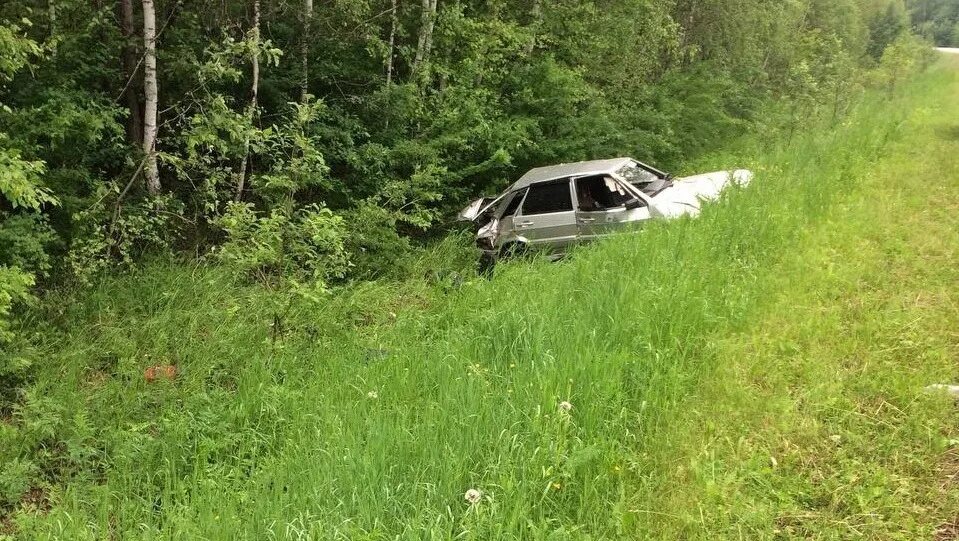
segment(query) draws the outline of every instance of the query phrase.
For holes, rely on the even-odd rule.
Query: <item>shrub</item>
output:
[[[92,277],[113,266],[130,269],[144,254],[155,252],[168,252],[179,235],[179,228],[183,206],[174,196],[170,194],[141,200],[116,208],[112,205],[107,205],[103,197],[91,207],[73,215],[74,229],[77,233],[71,245],[67,260],[71,274],[82,283],[89,283]]]
[[[280,209],[275,209],[265,216],[258,216],[252,204],[231,203],[226,212],[217,222],[227,234],[227,239],[218,252],[219,259],[229,264],[245,275],[267,284],[273,283],[277,278],[290,280],[294,282],[315,282],[323,286],[332,279],[344,277],[350,265],[349,257],[345,245],[346,235],[343,218],[326,208],[315,205],[310,205],[289,213]]]
[[[921,69],[927,66],[934,59],[934,54],[928,43],[910,33],[903,33],[884,50],[878,67],[872,74],[874,82],[877,86],[885,86],[890,93],[894,92],[901,83],[905,82]]]

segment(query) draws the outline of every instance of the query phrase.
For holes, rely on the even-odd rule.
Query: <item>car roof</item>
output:
[[[536,168],[529,171],[513,184],[508,191],[512,191],[526,187],[532,184],[570,177],[593,175],[616,172],[623,167],[636,161],[628,157],[610,159],[596,160],[560,164]]]

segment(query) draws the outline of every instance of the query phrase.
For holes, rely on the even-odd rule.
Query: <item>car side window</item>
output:
[[[633,198],[625,189],[610,176],[595,176],[576,179],[576,186],[579,211],[600,211],[623,206]]]
[[[529,189],[522,207],[523,216],[570,211],[574,210],[568,180],[563,181],[532,185]]]
[[[523,200],[523,196],[526,194],[526,189],[522,189],[513,193],[511,199],[501,215],[501,219],[502,218],[510,217],[514,215],[518,209],[520,204]]]

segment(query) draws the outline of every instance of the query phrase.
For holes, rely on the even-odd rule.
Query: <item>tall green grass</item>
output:
[[[2,425],[3,458],[27,461],[52,502],[49,511],[16,513],[13,520],[24,537],[227,539],[609,539],[649,534],[660,492],[669,490],[670,425],[687,396],[716,370],[716,338],[746,327],[775,284],[771,274],[800,236],[873,171],[890,143],[901,137],[915,108],[930,107],[955,79],[953,71],[940,68],[917,78],[900,97],[869,94],[841,125],[815,127],[786,145],[757,144],[753,152],[704,160],[702,168],[748,167],[757,173],[750,188],[731,192],[697,218],[650,224],[641,231],[580,249],[560,263],[520,262],[499,267],[494,278],[361,284],[319,302],[294,301],[280,321],[270,293],[234,282],[223,269],[160,263],[137,275],[109,280],[64,302],[36,326],[42,337],[35,380],[11,423]],[[176,381],[147,384],[141,373],[146,366],[168,363],[183,369]],[[481,502],[471,505],[463,499],[470,487],[482,492]]]

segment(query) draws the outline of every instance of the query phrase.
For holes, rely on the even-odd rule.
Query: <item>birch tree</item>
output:
[[[300,102],[305,104],[309,91],[309,66],[308,62],[309,48],[309,44],[311,36],[311,30],[313,6],[313,0],[304,0],[303,13],[303,22],[301,48],[301,67],[302,69],[300,87]]]
[[[247,114],[248,122],[252,125],[257,107],[259,80],[260,26],[260,0],[253,0],[252,4],[253,10],[253,19],[250,32],[251,62],[252,73],[251,80],[251,96]],[[246,135],[244,142],[244,148],[240,166],[236,179],[236,189],[233,201],[240,202],[245,184],[249,158],[250,136]]]
[[[422,0],[421,23],[417,48],[412,69],[414,74],[418,74],[424,64],[428,63],[432,44],[432,36],[435,22],[438,0]]]
[[[390,31],[388,41],[388,49],[386,61],[386,83],[387,87],[391,87],[393,76],[396,34],[398,22],[398,0],[391,0],[391,6]]]
[[[531,35],[530,40],[527,44],[526,49],[526,54],[532,54],[536,46],[539,31],[543,21],[542,0],[533,0],[533,2],[530,13],[532,21],[531,22]]]
[[[143,149],[145,156],[145,167],[146,185],[148,193],[152,195],[157,195],[161,188],[158,170],[156,153],[157,125],[158,91],[156,60],[156,25],[154,0],[142,0],[143,14],[144,49],[144,94],[145,98],[144,112]]]

